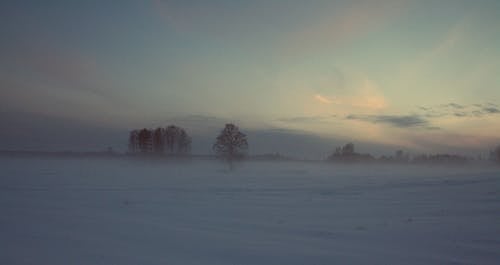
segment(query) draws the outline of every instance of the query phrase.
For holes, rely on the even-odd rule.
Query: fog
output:
[[[500,194],[500,168],[493,166],[444,166],[373,164],[349,164],[318,162],[279,162],[251,161],[236,163],[231,171],[225,163],[214,160],[193,159],[174,162],[166,159],[141,159],[129,157],[105,158],[18,158],[0,157],[0,234],[0,264],[7,264],[497,264],[500,259],[500,213],[498,209]]]

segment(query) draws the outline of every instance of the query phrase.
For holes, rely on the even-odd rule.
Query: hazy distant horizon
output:
[[[164,127],[171,124],[176,124],[185,128],[192,138],[192,153],[202,155],[213,154],[211,147],[217,135],[225,123],[231,121],[198,115],[175,119],[153,126],[139,126],[135,128],[108,128],[89,125],[84,122],[65,119],[55,119],[50,117],[25,114],[16,116],[16,120],[8,119],[0,113],[3,121],[11,130],[0,131],[0,138],[5,140],[0,142],[0,150],[45,151],[105,151],[109,147],[118,152],[125,152],[127,148],[129,131],[133,129]],[[296,158],[311,159],[324,159],[338,147],[350,142],[354,143],[357,151],[361,153],[369,153],[376,156],[387,155],[394,155],[396,150],[402,150],[414,155],[421,154],[448,153],[474,157],[481,155],[485,156],[493,146],[479,146],[475,149],[464,149],[449,147],[444,145],[431,147],[427,149],[410,149],[399,146],[395,146],[366,142],[356,141],[354,136],[350,139],[335,139],[305,131],[280,128],[274,128],[250,129],[240,126],[241,131],[247,134],[249,142],[249,155],[255,155],[273,153],[278,153]]]

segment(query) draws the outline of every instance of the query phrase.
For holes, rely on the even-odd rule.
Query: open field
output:
[[[226,165],[212,161],[195,161],[178,163],[119,159],[60,159],[0,158],[0,264],[223,264],[232,265],[259,264],[500,264],[500,168],[484,168],[371,165],[335,165],[324,163],[281,162],[249,162],[237,165],[233,172],[227,171]]]

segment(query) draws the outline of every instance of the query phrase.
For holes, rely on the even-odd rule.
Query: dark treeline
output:
[[[181,156],[190,155],[192,139],[183,128],[173,125],[171,125],[164,128],[160,127],[153,129],[144,128],[139,130],[133,130],[129,133],[128,148],[128,154],[135,155],[158,155]],[[221,131],[215,139],[212,149],[217,157],[228,162],[232,169],[232,162],[236,160],[240,160],[246,157],[248,148],[248,142],[245,134],[239,131],[239,129],[235,124],[228,123]]]
[[[379,157],[375,157],[368,153],[357,153],[353,143],[348,143],[343,146],[336,148],[334,152],[327,157],[326,161],[350,163],[357,162],[398,163],[433,164],[464,164],[471,161],[484,161],[489,160],[495,162],[500,163],[500,146],[490,151],[489,159],[480,156],[476,158],[472,158],[460,155],[452,154],[428,154],[412,155],[402,150],[395,151],[394,155],[384,155]],[[184,156],[190,154],[192,140],[184,129],[174,125],[171,125],[164,128],[134,130],[129,133],[128,154],[149,154],[177,156]],[[233,124],[227,124],[216,137],[212,149],[216,157],[220,158],[228,162],[231,168],[233,161],[247,158],[248,142],[245,134],[239,131],[239,128]],[[251,156],[250,159],[265,160],[296,160],[289,157],[285,157],[278,153],[271,154]]]
[[[349,143],[341,147],[337,147],[335,151],[327,158],[327,161],[336,162],[372,162],[395,163],[405,163],[428,164],[463,164],[475,160],[483,160],[482,156],[475,159],[460,155],[452,154],[422,154],[413,156],[401,150],[397,150],[393,156],[381,156],[377,158],[369,154],[356,153],[353,143]],[[489,160],[495,162],[500,163],[500,145],[490,152]]]
[[[185,155],[190,153],[191,149],[191,138],[184,129],[173,125],[171,125],[164,128],[159,127],[155,129],[150,129],[144,128],[140,130],[132,130],[129,135],[128,150],[130,154],[155,154],[160,155],[164,154],[173,155]]]
[[[337,147],[334,153],[330,155],[327,159],[331,161],[350,162],[364,162],[373,161],[374,159],[373,155],[367,154],[362,154],[355,152],[354,144],[353,143],[349,143],[341,147]]]
[[[172,156],[184,156],[189,154],[191,149],[191,138],[184,129],[171,124],[165,128],[159,127],[155,129],[150,129],[144,128],[140,130],[134,130],[129,133],[128,149],[128,153],[134,155],[162,155],[166,154]],[[224,127],[216,138],[212,148],[217,157],[227,162],[230,168],[233,169],[233,161],[242,159],[246,157],[248,146],[246,135],[240,131],[236,125],[229,123]]]
[[[133,154],[148,155],[152,154],[157,155],[182,156],[190,155],[192,139],[183,128],[174,125],[170,125],[164,128],[159,127],[155,129],[149,129],[145,128],[131,131],[129,135],[128,148],[128,153]],[[393,155],[376,157],[367,153],[357,153],[353,143],[348,143],[343,146],[337,147],[333,153],[327,157],[326,161],[335,162],[345,162],[349,163],[356,162],[402,163],[448,164],[464,164],[470,161],[482,161],[489,160],[500,164],[500,145],[489,152],[489,159],[481,157],[474,158],[453,154],[423,154],[410,156],[410,154],[401,150],[397,150]],[[212,148],[216,157],[220,158],[228,162],[231,168],[233,160],[240,160],[247,158],[248,142],[245,134],[239,131],[239,128],[233,124],[227,124],[215,138]],[[281,155],[278,153],[249,157],[260,160],[295,160]]]
[[[228,162],[231,168],[233,161],[246,159],[260,161],[315,161],[294,158],[277,153],[272,153],[247,156],[248,142],[245,134],[241,133],[235,125],[226,123],[226,126],[215,139],[213,146],[214,155],[191,155],[191,137],[181,128],[172,125],[165,128],[133,130],[129,136],[129,148],[128,155],[153,155],[162,154],[166,156],[188,156],[192,158],[209,159],[219,158]],[[353,143],[349,143],[341,147],[337,147],[334,152],[325,159],[329,162],[344,163],[386,163],[409,164],[452,164],[459,165],[469,163],[483,163],[492,162],[500,165],[500,145],[489,151],[487,156],[468,157],[454,154],[426,154],[412,155],[401,150],[394,151],[394,155],[384,155],[377,157],[367,153],[357,153]],[[33,151],[11,150],[0,150],[0,156],[11,157],[58,157],[62,158],[81,157],[119,157],[124,154],[115,151],[109,147],[102,151],[81,152],[75,151]]]

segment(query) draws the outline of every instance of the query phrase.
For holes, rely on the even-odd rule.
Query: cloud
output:
[[[435,106],[421,106],[417,107],[422,116],[429,118],[451,117],[466,118],[478,118],[487,116],[500,114],[500,110],[497,104],[489,102],[487,103],[478,103],[467,105],[455,103],[451,103],[443,104]]]
[[[352,114],[347,116],[346,115],[346,119],[351,120],[358,120],[367,122],[387,124],[395,127],[402,128],[413,128],[418,127],[431,128],[435,129],[435,127],[429,127],[429,121],[419,116],[415,115],[354,115]]]
[[[498,108],[492,107],[485,107],[484,109],[483,107],[483,112],[486,113],[491,114],[495,114],[500,113],[500,110]]]
[[[333,96],[333,90],[330,95],[326,95],[323,93],[318,93],[314,94],[314,99],[320,103],[328,105],[334,104],[354,108],[374,110],[378,110],[386,108],[389,104],[388,105],[388,101],[381,91],[379,87],[375,82],[365,78],[362,78],[358,84],[352,86],[352,88],[348,91],[343,91]]]
[[[446,106],[457,109],[461,109],[465,108],[464,106],[456,103],[448,103],[450,104],[446,104],[448,105]]]
[[[382,92],[377,83],[373,81],[366,78],[363,78],[360,86],[354,89],[355,93],[349,97],[344,98],[344,102],[353,107],[372,110],[380,110],[385,108],[389,105],[388,101]]]
[[[286,123],[301,123],[320,122],[327,122],[336,117],[336,115],[329,115],[327,116],[302,116],[283,118],[277,119],[278,121]]]
[[[314,98],[321,103],[326,104],[330,104],[334,103],[333,99],[331,99],[325,96],[319,94],[315,94],[317,95],[314,95]]]

